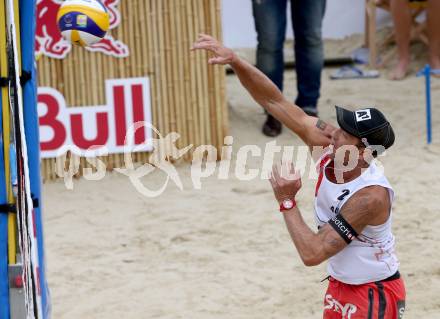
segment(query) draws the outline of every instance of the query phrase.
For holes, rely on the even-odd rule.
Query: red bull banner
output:
[[[37,56],[42,55],[58,59],[63,59],[68,55],[72,48],[72,44],[64,40],[58,27],[56,17],[63,0],[37,0],[37,13],[36,42],[35,47]],[[127,45],[120,41],[115,39],[109,33],[101,41],[92,46],[85,48],[93,52],[99,52],[120,58],[129,56],[129,50]],[[120,0],[100,0],[106,8],[110,16],[110,30],[119,26],[121,21],[121,16],[118,7]]]
[[[38,92],[38,108],[40,131],[40,146],[42,158],[52,158],[60,156],[69,151],[77,155],[90,157],[127,152],[147,152],[152,150],[150,87],[148,78],[133,78],[127,79],[107,80],[105,85],[106,97],[106,105],[82,107],[67,107],[65,99],[59,91],[49,87],[39,87]],[[128,133],[131,129],[133,133],[133,139]]]
[[[38,81],[38,110],[41,154],[43,158],[41,165],[43,180],[50,181],[60,177],[57,160],[64,157],[79,165],[78,175],[83,175],[83,168],[94,170],[95,165],[88,162],[88,158],[105,163],[106,169],[111,170],[122,166],[128,153],[133,153],[133,162],[146,163],[154,157],[154,142],[160,132],[164,137],[175,131],[180,137],[175,144],[179,149],[188,145],[214,145],[220,149],[228,132],[228,115],[225,97],[225,76],[223,68],[208,66],[206,53],[189,51],[199,33],[209,33],[221,39],[221,0],[208,1],[120,0],[100,0],[110,15],[110,29],[105,38],[93,46],[88,48],[72,45],[64,40],[58,28],[56,19],[62,0],[37,0],[36,54],[41,57],[37,59]],[[192,149],[182,159],[191,161]]]

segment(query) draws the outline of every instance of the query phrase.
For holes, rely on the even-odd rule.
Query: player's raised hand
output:
[[[281,162],[280,164],[276,164],[273,166],[271,175],[269,179],[273,189],[276,200],[280,203],[287,199],[294,199],[297,193],[302,185],[300,175],[300,173],[296,171],[293,163],[289,162]]]
[[[214,54],[214,57],[210,58],[208,61],[209,64],[218,64],[222,65],[229,64],[233,63],[237,58],[234,52],[230,49],[225,47],[217,40],[211,36],[204,34],[200,34],[198,39],[192,46],[191,50],[206,50]]]

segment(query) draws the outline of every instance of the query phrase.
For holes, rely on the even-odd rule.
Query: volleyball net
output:
[[[0,318],[10,319],[27,318],[50,318],[50,304],[45,275],[44,248],[41,218],[40,196],[39,149],[37,105],[36,75],[34,54],[36,7],[36,0],[0,0],[0,52],[1,100],[0,180]]]

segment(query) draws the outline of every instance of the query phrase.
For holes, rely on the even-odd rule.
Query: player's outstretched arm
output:
[[[223,46],[219,41],[208,35],[201,34],[193,46],[192,50],[206,50],[211,52],[215,55],[208,60],[208,64],[218,64],[222,65],[229,64],[232,68],[242,84],[252,96],[254,100],[264,108],[277,119],[294,132],[309,146],[328,146],[330,143],[330,137],[334,127],[315,117],[308,116],[302,109],[287,100],[273,82],[264,74],[255,67],[237,56],[232,50]]]

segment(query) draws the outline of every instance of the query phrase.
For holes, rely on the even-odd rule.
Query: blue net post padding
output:
[[[36,0],[19,0],[20,16],[20,22],[22,58],[22,70],[31,74],[30,80],[26,81],[23,87],[24,122],[27,145],[30,185],[31,193],[34,198],[38,199],[39,207],[35,208],[35,221],[37,233],[38,250],[39,258],[39,272],[43,311],[43,318],[46,319],[50,318],[50,297],[45,274],[45,258],[42,221],[42,208],[41,191],[39,133],[37,106],[37,74],[35,66],[35,41],[36,19]]]
[[[8,214],[0,212],[0,319],[10,319],[9,298],[9,290],[8,267]],[[7,199],[5,175],[4,155],[3,140],[3,133],[2,120],[3,116],[2,111],[2,101],[1,96],[2,92],[0,90],[0,204],[7,204]]]

